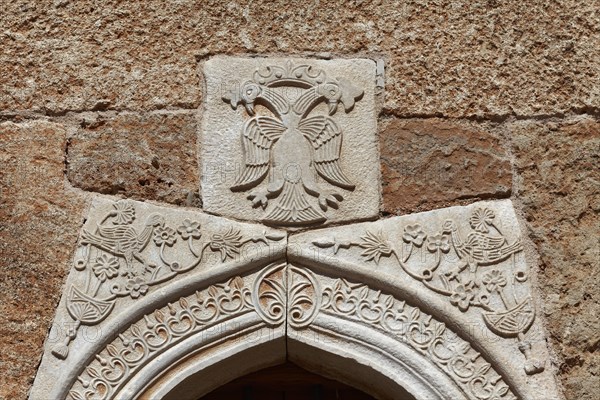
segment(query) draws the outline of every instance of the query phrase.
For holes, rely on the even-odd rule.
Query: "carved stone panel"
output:
[[[30,399],[196,399],[228,381],[249,372],[288,360],[359,388],[381,399],[393,399],[408,393],[419,399],[486,400],[538,400],[541,392],[547,400],[559,399],[531,284],[532,277],[525,258],[526,248],[510,201],[486,202],[377,221],[306,231],[288,236],[285,232],[261,225],[237,222],[191,210],[168,208],[133,201],[99,197],[94,201],[76,247],[73,264],[45,349]]]
[[[214,57],[204,64],[206,92],[202,114],[202,192],[204,208],[209,212],[245,220],[258,220],[270,225],[286,227],[319,225],[324,223],[375,218],[379,213],[380,192],[375,100],[376,78],[376,62],[364,59],[328,60]]]
[[[501,387],[484,389],[488,394],[477,394],[463,388],[467,398],[495,399],[516,397],[537,399],[536,392],[544,393],[544,399],[559,398],[549,360],[543,327],[537,316],[538,305],[532,291],[531,274],[526,261],[526,250],[511,202],[507,201],[481,202],[465,207],[454,207],[377,221],[299,233],[290,237],[288,247],[288,262],[313,269],[324,274],[341,278],[315,290],[322,295],[318,301],[322,313],[336,313],[341,317],[369,325],[383,324],[382,331],[393,335],[395,330],[390,324],[400,324],[405,330],[410,317],[403,317],[407,303],[447,325],[479,352],[485,354],[488,362],[508,374],[511,391]],[[423,336],[436,335],[437,323],[432,323],[429,334],[419,333]],[[291,315],[288,322],[293,329],[295,320]],[[462,365],[473,371],[482,367]],[[485,378],[491,382],[495,382],[495,378]],[[456,350],[463,345],[455,343]]]
[[[246,224],[206,215],[200,212],[162,207],[136,201],[95,198],[81,232],[72,267],[45,349],[43,360],[32,394],[32,399],[65,398],[67,386],[73,386],[70,398],[112,398],[121,383],[147,357],[174,344],[181,338],[251,311],[263,326],[275,326],[283,324],[285,307],[283,298],[262,299],[263,289],[252,272],[285,257],[286,233],[262,226]],[[94,357],[100,366],[88,369],[85,378],[75,379],[82,374],[80,364]],[[121,328],[144,316],[147,327],[133,326],[126,334]],[[102,346],[106,346],[106,354],[94,356]],[[116,335],[118,343],[109,344],[105,341]],[[262,276],[262,281],[269,282],[270,276]]]

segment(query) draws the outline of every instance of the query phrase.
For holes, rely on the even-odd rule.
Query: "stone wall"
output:
[[[369,57],[386,61],[385,98],[379,120],[383,189],[382,216],[398,215],[487,199],[511,198],[519,211],[531,242],[538,252],[537,281],[559,377],[567,399],[594,400],[600,391],[599,326],[600,208],[600,14],[595,2],[483,1],[316,2],[301,6],[280,2],[235,2],[149,1],[137,3],[56,0],[3,2],[0,8],[0,222],[0,346],[0,399],[24,399],[40,362],[42,346],[59,299],[90,192],[197,207],[200,203],[197,131],[203,88],[198,65],[213,54],[298,55],[317,57]]]

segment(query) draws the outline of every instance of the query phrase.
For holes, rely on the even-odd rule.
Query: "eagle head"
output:
[[[318,94],[322,96],[327,100],[329,108],[329,114],[333,115],[337,110],[338,103],[342,103],[346,112],[348,112],[354,107],[355,101],[361,98],[363,94],[363,91],[357,88],[347,80],[339,77],[336,82],[329,82],[319,86],[317,89]]]
[[[239,87],[234,87],[228,95],[222,97],[223,100],[230,103],[232,108],[236,109],[241,102],[245,107],[247,111],[250,115],[254,115],[254,103],[257,98],[261,93],[262,91],[261,87],[257,84],[251,81],[247,81]]]
[[[329,114],[332,115],[337,111],[337,106],[340,101],[342,94],[340,87],[336,83],[330,82],[318,86],[317,93],[325,98],[328,104],[329,110]]]

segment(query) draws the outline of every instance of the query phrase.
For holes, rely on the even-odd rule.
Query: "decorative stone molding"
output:
[[[136,373],[152,360],[180,342],[193,335],[200,335],[204,331],[252,312],[256,313],[263,318],[257,324],[276,328],[285,321],[285,293],[283,289],[283,270],[285,265],[275,264],[256,274],[244,278],[237,276],[223,283],[212,285],[189,296],[183,297],[149,314],[130,326],[100,352],[96,354],[92,362],[86,366],[69,391],[69,398],[76,400],[95,398],[109,399],[114,398],[124,398],[120,390]]]
[[[302,295],[297,302],[290,300],[288,324],[291,329],[313,328],[318,331],[324,328],[330,331],[337,331],[338,323],[330,323],[331,319],[349,321],[380,332],[398,342],[397,346],[405,346],[424,357],[431,366],[440,370],[459,388],[460,398],[471,399],[513,399],[517,398],[503,378],[486,359],[467,342],[441,322],[417,308],[409,305],[405,300],[398,300],[391,295],[359,283],[353,283],[343,278],[334,279],[324,276],[312,274],[309,270],[291,267],[288,270],[289,293],[308,292],[313,293],[312,299]],[[321,313],[327,316],[326,325],[316,317]],[[451,393],[447,388],[443,388],[447,396]],[[306,290],[309,281],[313,290]],[[412,393],[418,398],[424,393]],[[307,321],[301,325],[296,322],[299,320]],[[300,304],[308,305],[304,310]],[[373,345],[377,343],[363,343]],[[298,280],[293,278],[300,276]]]
[[[548,356],[542,327],[535,315],[535,304],[517,222],[510,201],[487,202],[377,221],[299,233],[287,238],[285,233],[261,226],[235,222],[189,210],[178,210],[137,202],[96,198],[83,228],[66,287],[30,398],[82,399],[195,398],[238,376],[289,359],[309,369],[323,369],[332,377],[359,387],[382,399],[393,398],[401,393],[416,398],[433,399],[442,398],[480,400],[537,399],[540,392],[548,399],[560,399],[551,371],[544,368]],[[198,383],[209,373],[211,382]]]
[[[263,327],[281,325],[285,318],[285,300],[258,284],[270,285],[274,278],[267,274],[255,283],[252,272],[285,258],[286,234],[266,227],[229,221],[195,211],[179,210],[132,201],[95,198],[81,233],[73,264],[45,349],[45,354],[31,395],[31,399],[66,398],[66,389],[72,386],[70,397],[78,399],[92,396],[110,398],[140,363],[186,336],[252,312]],[[142,317],[144,325],[130,324]],[[89,364],[91,360],[98,362],[96,366]],[[131,326],[126,332],[122,326]]]
[[[375,88],[377,68],[374,61],[362,59],[340,60],[278,59],[215,57],[205,63],[204,72],[207,88],[202,132],[203,202],[205,210],[216,214],[243,219],[260,220],[269,225],[293,227],[377,217],[380,192],[376,130]]]

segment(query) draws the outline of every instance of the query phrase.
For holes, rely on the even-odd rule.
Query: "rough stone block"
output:
[[[2,276],[0,280],[0,346],[2,353],[0,360],[0,399],[25,399],[42,354],[42,345],[52,319],[72,254],[72,245],[77,239],[77,232],[83,221],[84,198],[65,184],[64,171],[64,152],[66,141],[66,129],[58,124],[40,121],[19,124],[9,123],[0,123],[0,269]]]
[[[375,62],[363,59],[323,60],[217,57],[205,62],[204,69],[207,91],[203,112],[201,142],[203,208],[210,213],[247,220],[260,220],[268,224],[283,226],[301,226],[373,218],[379,214],[380,187],[376,133],[377,113],[375,102]]]
[[[160,0],[112,5],[99,5],[93,0],[43,2],[19,1],[4,2],[0,19],[2,51],[0,55],[0,109],[8,111],[30,109],[59,113],[69,110],[115,109],[142,110],[198,107],[202,95],[196,69],[197,59],[210,54],[315,54],[327,57],[334,55],[378,54],[386,59],[386,109],[397,115],[442,115],[456,117],[478,115],[552,115],[570,110],[599,109],[600,84],[597,66],[599,42],[597,8],[595,2],[563,1],[549,7],[546,1],[510,2],[483,0],[464,2],[436,2],[422,0],[388,3],[348,3],[341,7],[335,1],[291,7],[285,0],[245,4],[212,2],[210,6],[189,0],[170,2],[167,8]]]
[[[178,113],[116,114],[106,113],[98,115],[83,115],[74,120],[80,125],[69,138],[67,153],[67,176],[73,185],[82,189],[107,194],[116,194],[140,200],[155,200],[180,205],[199,206],[198,183],[198,169],[195,115],[188,113]]]
[[[518,177],[515,196],[521,201],[531,238],[537,246],[541,262],[539,275],[540,287],[544,297],[545,311],[552,342],[560,352],[560,370],[567,398],[595,400],[600,390],[598,379],[600,367],[596,354],[600,345],[598,334],[600,327],[598,316],[600,312],[600,282],[595,277],[600,276],[600,122],[591,118],[575,118],[562,122],[546,122],[520,121],[509,124],[507,129],[512,145]]]
[[[385,212],[396,214],[427,210],[492,198],[504,198],[510,196],[512,184],[512,169],[509,157],[502,145],[499,137],[469,123],[449,122],[438,119],[416,120],[399,120],[393,119],[385,122],[380,134],[380,139],[383,191],[383,208]]]

